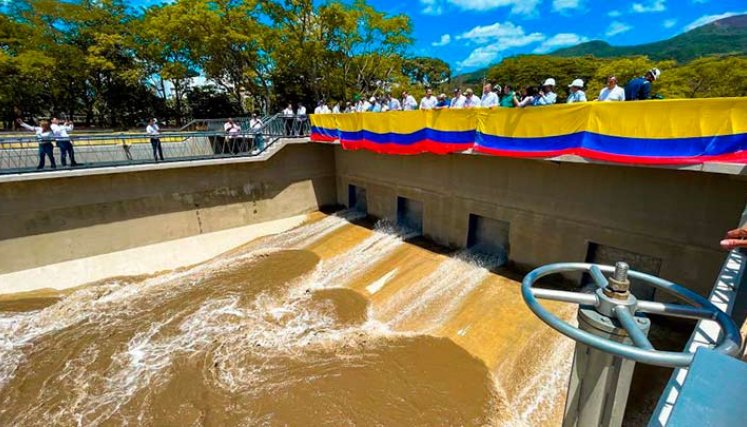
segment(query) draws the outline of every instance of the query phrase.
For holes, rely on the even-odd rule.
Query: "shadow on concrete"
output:
[[[167,169],[105,175],[66,177],[43,180],[11,182],[0,185],[0,219],[5,226],[0,228],[0,240],[38,235],[172,213],[212,208],[225,205],[242,204],[250,205],[263,200],[271,200],[295,183],[311,181],[318,206],[336,203],[333,151],[328,147],[313,144],[303,145],[289,145],[265,162],[220,165],[178,169]],[[299,215],[305,212],[287,212],[287,216]]]

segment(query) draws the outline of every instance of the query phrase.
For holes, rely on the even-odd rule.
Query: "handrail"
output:
[[[141,163],[156,162],[156,150],[159,144],[165,161],[203,160],[213,158],[260,156],[283,138],[307,137],[311,131],[307,116],[284,116],[277,114],[264,118],[262,126],[254,130],[246,126],[239,133],[228,135],[222,128],[218,131],[165,132],[155,135],[143,133],[117,133],[90,135],[71,135],[70,139],[73,143],[75,159],[65,156],[78,167],[94,168]],[[11,174],[31,172],[35,171],[40,159],[39,139],[31,133],[27,135],[0,136],[0,174]],[[52,152],[58,166],[64,166],[61,148],[58,143]],[[58,142],[52,137],[49,142]],[[49,166],[41,171],[50,170]],[[156,138],[160,142],[151,142]]]

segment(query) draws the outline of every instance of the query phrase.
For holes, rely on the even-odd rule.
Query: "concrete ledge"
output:
[[[171,270],[203,262],[246,243],[261,237],[284,232],[300,225],[307,219],[307,214],[278,220],[256,224],[188,237],[105,254],[76,259],[35,268],[0,275],[0,294],[26,292],[44,289],[64,290],[111,277],[152,274],[161,271]]]

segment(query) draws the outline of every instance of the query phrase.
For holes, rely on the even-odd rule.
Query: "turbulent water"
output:
[[[152,277],[116,278],[83,287],[40,309],[38,300],[28,300],[28,311],[23,311],[24,300],[6,306],[21,311],[0,311],[0,425],[305,425],[312,424],[353,425],[551,425],[559,424],[573,345],[540,324],[522,304],[517,283],[492,272],[500,261],[463,251],[446,256],[406,242],[407,233],[379,223],[373,230],[349,222],[361,218],[355,211],[316,219],[286,233],[261,239],[200,265]],[[566,318],[573,313],[563,306],[550,306]]]

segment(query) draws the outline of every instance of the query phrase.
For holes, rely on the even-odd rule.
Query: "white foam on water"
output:
[[[463,303],[469,294],[477,288],[491,273],[489,269],[499,265],[500,260],[478,255],[465,250],[458,252],[444,261],[431,273],[414,284],[402,290],[378,311],[378,318],[386,318],[389,325],[395,328],[414,318],[423,317],[427,318],[427,324],[432,326],[422,326],[422,332],[431,332],[439,327],[454,314]]]
[[[382,260],[395,249],[405,243],[403,237],[407,232],[392,226],[390,223],[380,221],[375,227],[371,236],[344,253],[332,258],[322,261],[309,280],[309,287],[313,289],[334,288],[342,288],[352,276],[366,270]]]
[[[98,355],[95,343],[67,363],[60,374],[71,393],[69,402],[55,412],[44,413],[43,405],[55,395],[41,391],[31,410],[17,416],[15,423],[21,425],[38,423],[43,420],[49,424],[75,422],[79,425],[99,425],[113,420],[119,410],[141,392],[165,380],[175,359],[207,351],[218,369],[209,371],[211,384],[230,392],[265,393],[287,385],[287,381],[302,381],[288,376],[284,359],[309,362],[314,350],[322,350],[355,363],[358,352],[345,351],[372,337],[411,336],[421,331],[394,332],[392,328],[414,317],[426,316],[430,325],[438,326],[451,317],[498,263],[464,251],[442,262],[433,273],[398,293],[385,310],[395,315],[385,323],[377,320],[377,314],[370,307],[368,320],[359,325],[340,326],[331,307],[311,302],[310,289],[342,288],[354,275],[370,268],[390,255],[411,233],[381,222],[370,236],[346,252],[320,263],[314,271],[281,294],[261,294],[248,303],[233,295],[212,298],[178,312],[168,313],[135,333],[125,346],[112,355],[110,364],[103,370],[93,367]],[[180,293],[240,261],[246,261],[275,249],[307,245],[363,215],[356,211],[326,218],[267,241],[256,251],[223,256],[196,267],[151,278],[136,284],[115,281],[77,291],[50,307],[31,313],[0,314],[0,388],[6,385],[36,339],[87,321],[104,331],[139,315],[142,311],[179,297]],[[535,425],[537,412],[557,398],[558,382],[565,372],[564,351],[553,351],[547,369],[540,368],[511,403],[516,407],[515,425]],[[370,295],[379,292],[399,271],[395,268],[366,287]],[[470,330],[467,324],[457,334],[464,336]],[[96,393],[89,393],[95,383]]]
[[[372,295],[376,293],[382,289],[396,274],[399,268],[395,268],[382,276],[380,278],[368,285],[366,287],[367,292]]]
[[[269,241],[268,245],[288,248],[299,247],[304,247],[312,244],[353,221],[364,218],[366,215],[359,211],[352,209],[347,209],[328,216],[320,220],[272,237]]]

